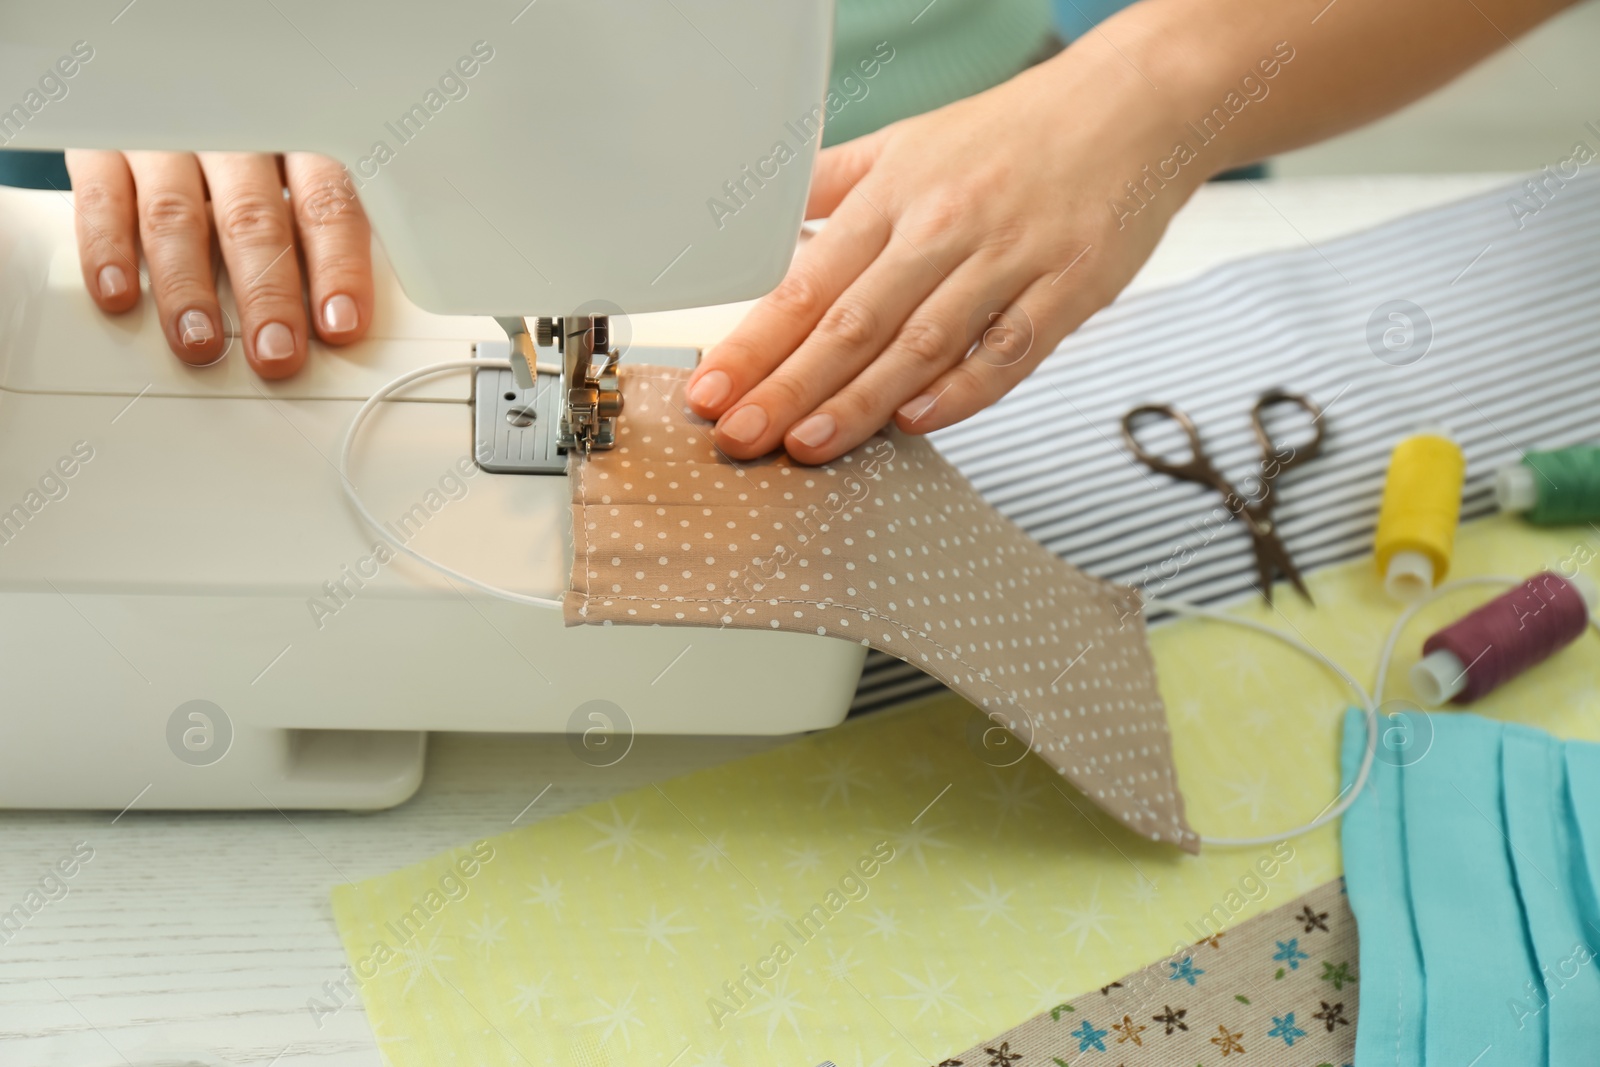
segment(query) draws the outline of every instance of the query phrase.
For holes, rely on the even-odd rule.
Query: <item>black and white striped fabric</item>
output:
[[[1095,316],[1004,400],[976,417],[933,435],[936,445],[998,509],[1076,567],[1170,597],[1208,603],[1254,594],[1254,561],[1242,523],[1205,524],[1220,499],[1214,492],[1148,471],[1126,452],[1119,433],[1122,414],[1140,403],[1174,403],[1194,418],[1211,459],[1240,487],[1261,461],[1248,416],[1257,395],[1274,387],[1307,394],[1325,409],[1326,433],[1321,458],[1283,476],[1275,487],[1279,532],[1302,571],[1369,553],[1389,454],[1397,440],[1430,423],[1449,429],[1469,458],[1463,519],[1491,514],[1493,472],[1525,451],[1600,439],[1600,178],[1582,177],[1533,195],[1523,185],[1500,189],[1328,243],[1229,263],[1170,289],[1130,295]],[[868,660],[853,710],[863,711],[933,692],[938,684],[908,665],[874,652]],[[1153,425],[1145,447],[1177,444]],[[1295,441],[1295,419],[1284,415],[1281,435]]]

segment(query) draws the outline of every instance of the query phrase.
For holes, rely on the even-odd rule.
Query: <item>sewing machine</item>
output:
[[[320,151],[348,165],[378,237],[379,314],[364,343],[314,351],[297,378],[265,383],[243,361],[229,286],[220,285],[232,346],[218,364],[193,369],[167,351],[148,293],[134,312],[108,318],[82,292],[69,195],[0,189],[0,807],[377,808],[401,802],[420,784],[428,730],[568,732],[578,757],[600,767],[625,756],[633,733],[783,733],[826,727],[844,716],[865,650],[821,637],[730,630],[564,627],[558,611],[493,600],[391,552],[344,501],[335,462],[350,416],[380,385],[421,364],[474,356],[509,358],[513,369],[442,374],[410,386],[373,415],[350,471],[367,505],[419,551],[493,586],[559,598],[572,560],[566,452],[609,447],[619,411],[612,380],[616,361],[693,363],[693,346],[647,351],[627,336],[664,335],[659,319],[627,316],[749,299],[773,287],[787,268],[801,220],[829,63],[831,2],[726,5],[683,0],[626,5],[583,0],[498,4],[279,3],[239,8],[116,0],[104,4],[8,6],[0,15],[7,79],[0,86],[0,130],[8,146]],[[780,140],[793,157],[772,163]]]

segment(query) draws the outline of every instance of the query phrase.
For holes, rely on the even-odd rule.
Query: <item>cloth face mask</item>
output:
[[[1368,785],[1344,816],[1342,835],[1349,900],[1360,931],[1360,1016],[1356,1064],[1572,1064],[1594,1062],[1595,1020],[1600,1018],[1600,791],[1600,744],[1561,741],[1542,731],[1462,713],[1402,712],[1385,723]],[[1346,786],[1353,780],[1366,745],[1366,722],[1360,711],[1350,711],[1344,724],[1343,767]]]
[[[925,439],[889,430],[824,468],[803,467],[781,454],[737,465],[715,450],[706,423],[689,413],[682,395],[688,371],[642,365],[621,370],[626,410],[615,449],[572,459],[575,561],[564,609],[568,625],[624,623],[789,630],[858,641],[915,664],[979,706],[1104,810],[1140,835],[1195,851],[1199,840],[1186,823],[1171,758],[1169,735],[1135,591],[1081,574],[1000,515]]]

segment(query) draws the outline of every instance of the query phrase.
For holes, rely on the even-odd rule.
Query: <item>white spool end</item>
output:
[[[1538,487],[1534,470],[1521,462],[1501,467],[1496,473],[1494,489],[1497,506],[1501,512],[1524,513],[1534,508],[1538,500]]]
[[[1430,422],[1419,425],[1414,432],[1412,436],[1429,436],[1441,438],[1455,444],[1455,439],[1450,429],[1442,423]]]
[[[1600,609],[1600,589],[1590,577],[1580,573],[1569,576],[1564,576],[1566,581],[1580,594],[1591,614]]]
[[[1438,706],[1443,705],[1460,693],[1466,686],[1466,668],[1453,653],[1442,649],[1430,653],[1412,667],[1409,677],[1412,688],[1426,706]]]
[[[1412,551],[1398,551],[1391,556],[1385,573],[1385,590],[1395,600],[1407,603],[1415,602],[1432,590],[1434,585],[1434,568],[1432,559],[1424,553]]]

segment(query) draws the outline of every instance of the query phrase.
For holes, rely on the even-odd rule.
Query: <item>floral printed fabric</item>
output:
[[[1347,1067],[1353,1062],[1357,1008],[1357,936],[1342,882],[1340,878],[1274,910],[1184,948],[1114,983],[1056,1006],[993,1039],[941,1062],[938,1067],[1076,1067],[1103,1063],[1129,1067],[1211,1067],[1218,1064]]]
[[[715,450],[705,422],[688,412],[683,396],[687,370],[639,365],[621,371],[626,410],[614,449],[572,459],[574,565],[564,610],[567,624],[644,624],[789,630],[860,642],[917,665],[981,708],[1104,810],[1143,837],[1197,851],[1199,840],[1187,824],[1174,772],[1165,709],[1159,694],[1137,592],[1078,572],[1001,515],[926,440],[889,429],[828,466],[802,467],[781,453],[738,464]]]

